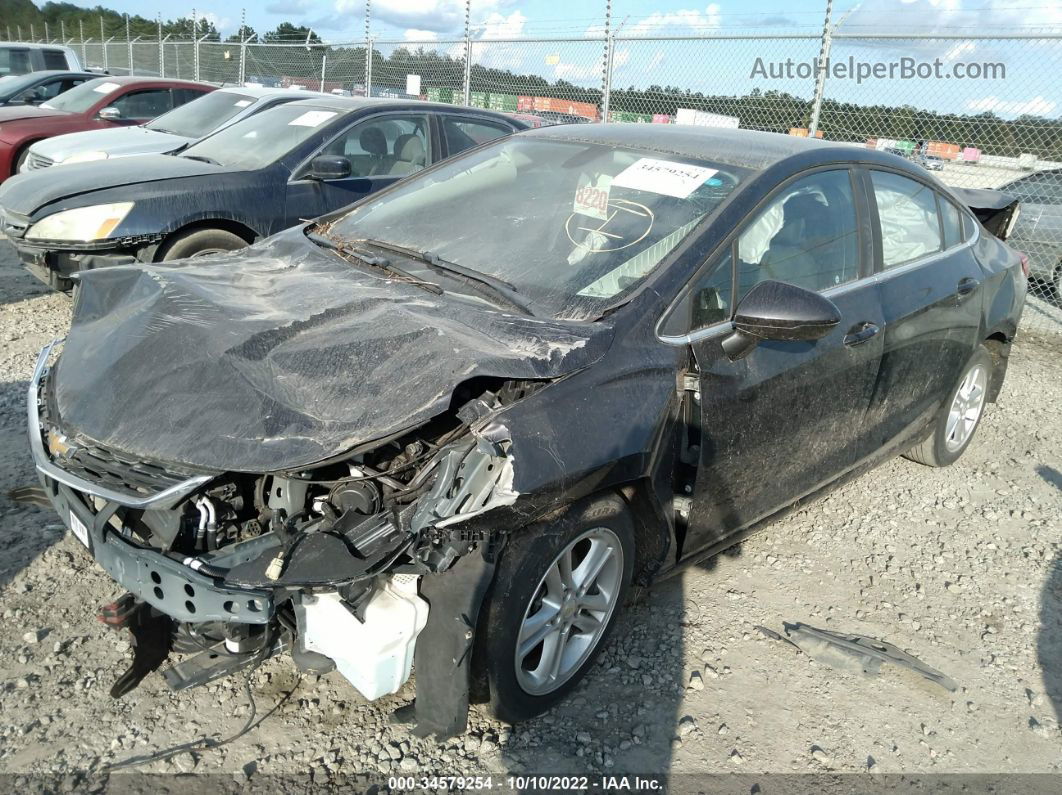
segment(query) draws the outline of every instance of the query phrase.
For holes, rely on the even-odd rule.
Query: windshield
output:
[[[514,136],[450,162],[422,176],[415,176],[384,196],[363,204],[331,225],[332,235],[345,240],[376,240],[435,255],[470,270],[507,282],[539,312],[558,318],[582,320],[598,317],[603,309],[644,280],[705,216],[711,213],[736,186],[743,171],[688,158],[603,145]]]
[[[192,139],[202,138],[253,104],[255,100],[251,97],[234,92],[220,90],[205,95],[162,115],[144,126],[150,129],[161,132],[169,133]]]
[[[5,99],[18,95],[27,88],[33,86],[40,80],[39,75],[32,74],[20,76],[8,75],[0,78],[0,97]]]
[[[302,101],[272,108],[235,123],[195,144],[182,152],[181,157],[202,158],[224,166],[248,170],[263,168],[279,159],[312,136],[321,128],[340,115],[338,111],[306,105]]]
[[[74,113],[83,113],[109,94],[118,89],[120,85],[104,77],[86,82],[63,93],[48,102],[40,106],[44,108]]]

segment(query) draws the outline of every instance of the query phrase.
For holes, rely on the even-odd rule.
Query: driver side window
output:
[[[820,291],[857,279],[859,274],[858,231],[849,170],[843,169],[815,173],[792,183],[782,190],[740,235],[737,242],[738,300],[759,282],[770,280],[785,282],[810,290]]]
[[[406,176],[422,169],[430,162],[428,127],[427,117],[419,115],[403,115],[367,120],[355,125],[332,141],[320,151],[319,155],[340,156],[350,160],[352,177]]]

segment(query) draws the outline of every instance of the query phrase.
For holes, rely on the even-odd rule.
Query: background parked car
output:
[[[89,80],[96,79],[98,75],[86,72],[74,72],[59,70],[47,70],[20,75],[8,75],[0,78],[0,106],[25,105],[39,105]]]
[[[5,215],[5,229],[29,270],[59,289],[70,288],[69,275],[78,270],[139,261],[163,261],[233,250],[299,222],[340,208],[452,154],[525,127],[503,113],[409,100],[361,99],[323,96],[276,107],[231,125],[178,153],[65,165],[60,180],[47,171],[22,173],[0,187],[0,205]]]
[[[214,86],[188,81],[133,77],[104,77],[88,81],[39,106],[21,106],[0,108],[0,182],[19,171],[32,143],[57,135],[94,129],[141,124],[214,90]]]
[[[77,56],[71,48],[57,45],[30,43],[0,42],[0,76],[25,74],[30,72],[48,70],[58,70],[81,71],[82,67]]]
[[[93,130],[53,137],[32,145],[20,171],[30,171],[65,163],[83,162],[144,154],[159,154],[177,150],[238,121],[278,105],[314,97],[318,92],[277,88],[249,87],[219,89],[172,110],[141,126]]]
[[[917,163],[927,170],[932,171],[942,171],[944,168],[944,160],[939,157],[931,155],[919,155],[916,160]]]
[[[1062,301],[1062,168],[1036,172],[1019,178],[1001,186],[998,190],[1020,200],[1020,214],[1011,235],[1011,243],[1029,256],[1030,275],[1052,285],[1056,299]]]

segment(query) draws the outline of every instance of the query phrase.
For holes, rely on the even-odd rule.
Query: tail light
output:
[[[1020,257],[1021,267],[1023,273],[1026,278],[1028,278],[1030,274],[1029,259],[1027,255],[1018,251]]]

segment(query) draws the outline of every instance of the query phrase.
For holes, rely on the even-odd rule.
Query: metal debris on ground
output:
[[[888,642],[851,633],[840,633],[813,627],[804,624],[783,622],[784,635],[762,626],[756,627],[765,636],[791,644],[818,662],[842,670],[862,673],[872,676],[879,674],[882,663],[889,663],[908,668],[952,693],[959,687],[952,679]]]

